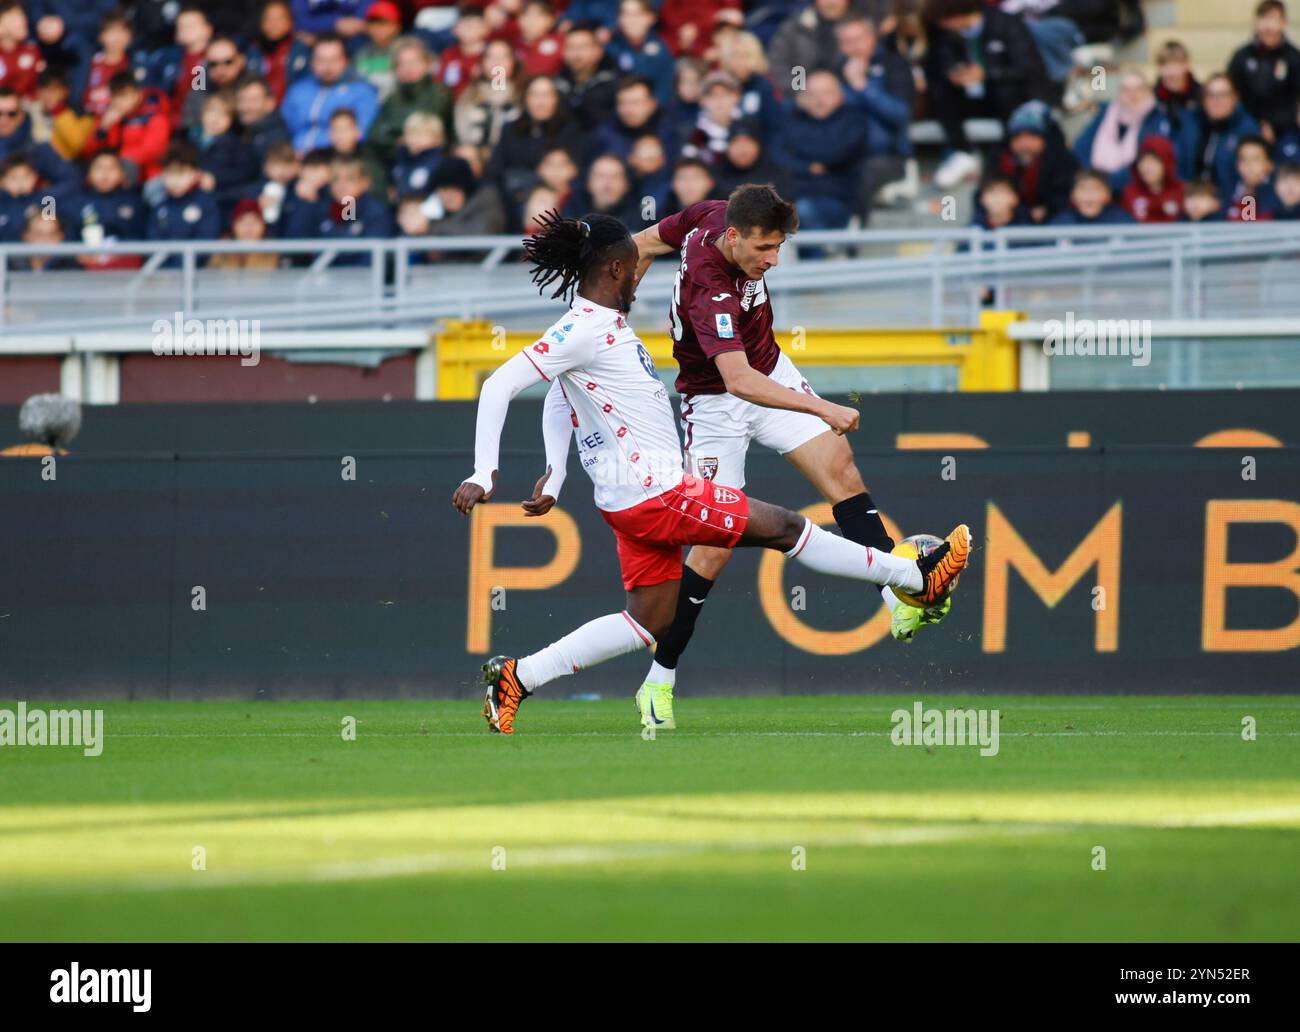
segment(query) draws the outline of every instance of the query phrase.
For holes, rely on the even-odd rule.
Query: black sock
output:
[[[671,627],[658,641],[655,653],[655,662],[667,669],[675,669],[679,659],[693,635],[695,624],[704,602],[714,582],[683,565],[683,574],[680,585],[676,611]]]
[[[892,550],[895,543],[888,533],[868,492],[864,492],[834,504],[832,512],[843,537],[854,542],[888,552]]]

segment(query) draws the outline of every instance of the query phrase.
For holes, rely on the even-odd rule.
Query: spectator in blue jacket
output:
[[[669,194],[671,189],[671,174],[669,170],[668,159],[661,139],[652,133],[639,138],[634,144],[628,158],[628,165],[634,177],[633,189],[639,198],[650,201],[655,213],[666,213]]]
[[[795,104],[789,107],[785,127],[778,148],[778,160],[791,171],[800,225],[808,229],[832,229],[845,227],[860,201],[862,162],[867,135],[866,118],[861,112],[845,103],[839,79],[832,71],[820,70],[809,75],[806,89],[797,95]]]
[[[756,122],[742,120],[732,128],[724,158],[715,168],[717,191],[720,196],[727,197],[738,186],[748,183],[771,183],[782,197],[791,197],[793,192],[789,173],[772,159],[763,145],[762,133]]]
[[[236,107],[242,139],[253,151],[260,165],[271,149],[281,143],[288,142],[290,138],[288,128],[277,108],[274,96],[268,83],[260,77],[250,77],[243,80],[236,93]]]
[[[1278,202],[1276,219],[1290,221],[1300,220],[1300,165],[1285,162],[1278,167],[1274,180],[1274,187]]]
[[[1281,206],[1273,184],[1274,166],[1271,147],[1263,136],[1247,136],[1239,142],[1237,150],[1237,164],[1238,178],[1226,210],[1226,216],[1229,221],[1251,221],[1275,219]]]
[[[32,163],[40,177],[56,188],[75,185],[79,177],[77,168],[62,158],[48,143],[34,143],[32,137],[32,124],[16,92],[8,87],[0,87],[0,162],[15,154],[25,155]]]
[[[649,81],[660,104],[666,104],[671,100],[675,64],[673,56],[667,45],[654,28],[658,16],[649,0],[622,0],[619,7],[618,24],[619,28],[606,47],[606,53],[612,57],[623,74],[642,77]]]
[[[371,181],[364,161],[357,156],[337,158],[332,164],[328,191],[321,191],[315,203],[306,205],[294,213],[294,225],[287,227],[289,236],[296,238],[334,240],[382,239],[393,235],[393,222],[389,207],[371,192]],[[368,252],[340,254],[334,261],[334,266],[369,266],[372,258]]]
[[[1188,119],[1176,127],[1164,109],[1157,102],[1155,94],[1141,73],[1129,72],[1122,77],[1116,98],[1104,105],[1076,140],[1073,149],[1082,166],[1104,172],[1108,176],[1113,193],[1122,190],[1131,177],[1131,169],[1142,143],[1151,135],[1165,136],[1173,145],[1179,177],[1190,178],[1194,163],[1195,133]]]
[[[1104,173],[1090,169],[1082,169],[1076,174],[1069,207],[1053,216],[1049,224],[1060,226],[1071,226],[1136,224],[1136,220],[1122,208],[1112,202],[1113,195],[1109,177]]]
[[[676,154],[681,142],[674,137],[674,130],[660,106],[651,82],[647,79],[637,76],[620,81],[616,95],[614,114],[599,126],[592,135],[587,148],[587,155],[590,160],[602,154],[613,154],[626,162],[636,139],[651,133],[659,137],[666,153]]]
[[[1225,213],[1220,195],[1214,183],[1206,180],[1197,180],[1184,185],[1183,213],[1180,221],[1197,223],[1225,221]]]
[[[912,152],[908,131],[915,98],[915,87],[910,65],[895,49],[880,45],[874,23],[864,15],[850,14],[835,27],[840,56],[839,73],[847,104],[861,111],[865,117],[867,132],[860,213],[867,222],[874,196],[884,184],[903,178],[907,159]]]
[[[1213,182],[1222,198],[1231,197],[1237,180],[1236,152],[1241,139],[1259,134],[1259,125],[1240,105],[1236,91],[1227,75],[1220,73],[1208,78],[1202,92],[1201,110],[1192,122],[1195,134],[1191,175],[1183,178],[1204,179]]]
[[[292,0],[291,9],[296,30],[317,37],[333,33],[349,41],[349,49],[352,42],[359,46],[366,40],[366,15],[372,0]]]
[[[700,97],[703,83],[708,73],[708,64],[698,59],[684,56],[677,63],[674,78],[673,99],[665,110],[675,138],[684,139],[693,132],[700,113]]]
[[[292,134],[294,144],[300,153],[328,145],[330,119],[335,109],[344,108],[352,109],[364,136],[379,108],[378,94],[372,85],[351,73],[343,39],[335,34],[327,33],[317,38],[312,50],[311,74],[296,82],[288,89],[281,112]]]
[[[42,48],[48,62],[55,54],[79,73],[84,73],[97,47],[97,40],[102,20],[123,5],[117,0],[26,0],[24,5],[32,28],[32,35]]]
[[[235,204],[252,193],[259,181],[261,168],[255,151],[242,140],[236,128],[234,103],[228,94],[218,93],[209,96],[202,105],[200,123],[192,133],[202,174],[200,181],[202,188],[212,194],[218,203],[221,225],[229,224]]]
[[[970,225],[989,230],[1007,227],[1034,226],[1034,220],[1029,210],[1021,201],[1015,183],[1006,176],[996,174],[986,178],[979,187],[976,209]],[[992,250],[992,241],[984,245],[986,250]],[[962,244],[961,249],[965,250],[968,245]]]
[[[1278,160],[1282,163],[1300,164],[1300,124],[1282,136],[1278,141],[1275,151]]]
[[[619,13],[620,0],[573,0],[565,11],[560,24],[561,31],[567,32],[572,27],[584,24],[589,24],[611,30],[616,27]]]
[[[646,210],[641,199],[634,191],[632,179],[626,164],[615,155],[598,156],[591,164],[584,182],[573,193],[562,211],[566,215],[577,218],[588,212],[592,212],[611,215],[623,222],[631,232],[638,232],[648,224],[642,217]]]
[[[40,177],[31,159],[21,151],[10,155],[0,165],[0,242],[17,242],[21,240],[29,217],[46,213],[53,214],[58,206],[51,191],[38,188]]]
[[[218,239],[223,228],[216,199],[200,185],[201,171],[193,146],[182,143],[172,145],[163,159],[161,177],[164,193],[163,199],[149,214],[146,237],[154,241],[201,241]],[[181,263],[178,254],[165,261],[165,267],[178,267]]]
[[[393,196],[398,199],[412,195],[427,196],[432,189],[433,178],[445,155],[445,128],[439,115],[423,111],[415,111],[408,115],[403,125],[402,141],[395,149],[389,177]]]
[[[292,180],[286,184],[281,199],[281,207],[277,217],[273,219],[274,209],[267,214],[268,226],[275,225],[275,235],[283,239],[309,239],[314,237],[319,209],[328,194],[332,165],[332,155],[328,149],[321,148],[304,155]],[[281,170],[271,182],[280,182],[284,174]],[[267,193],[264,185],[263,196]]]
[[[74,238],[94,242],[83,233],[85,226],[96,224],[101,227],[103,242],[136,241],[144,238],[147,210],[139,190],[126,186],[126,175],[120,157],[111,150],[99,151],[90,162],[83,187],[74,197],[67,219],[67,227]]]
[[[757,127],[764,143],[774,140],[780,128],[781,106],[768,75],[769,64],[761,42],[757,36],[747,31],[732,31],[719,36],[719,67],[735,79],[740,88],[739,115],[752,128]]]

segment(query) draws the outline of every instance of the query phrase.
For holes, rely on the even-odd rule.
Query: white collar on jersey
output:
[[[620,310],[601,305],[575,292],[572,307],[577,307],[585,305],[606,312],[611,312],[618,316],[625,314]]]

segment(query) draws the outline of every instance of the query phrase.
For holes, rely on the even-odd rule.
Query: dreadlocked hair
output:
[[[556,210],[550,210],[537,215],[534,220],[540,228],[537,233],[524,239],[523,248],[527,261],[533,266],[531,278],[541,293],[558,280],[558,285],[550,297],[571,300],[575,289],[590,269],[606,258],[613,249],[625,245],[630,238],[628,231],[621,221],[609,215],[589,214],[580,219],[563,219]]]

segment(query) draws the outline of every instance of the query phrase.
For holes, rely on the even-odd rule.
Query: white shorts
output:
[[[745,459],[751,440],[784,455],[830,429],[821,418],[806,413],[758,406],[726,393],[703,395],[683,395],[680,402],[687,472],[727,487],[743,488],[745,484]],[[816,396],[793,362],[783,352],[769,377],[781,385]]]

